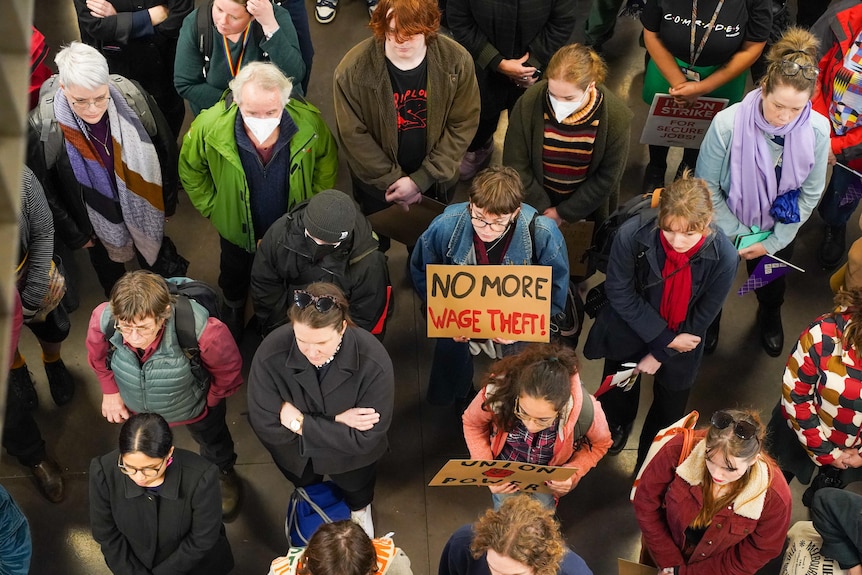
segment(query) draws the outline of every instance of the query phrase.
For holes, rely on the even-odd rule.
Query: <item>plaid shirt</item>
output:
[[[554,424],[534,434],[530,433],[525,427],[523,423],[519,421],[514,429],[507,435],[506,442],[497,459],[542,465],[546,465],[550,462],[553,455],[554,444],[556,443],[558,419]]]

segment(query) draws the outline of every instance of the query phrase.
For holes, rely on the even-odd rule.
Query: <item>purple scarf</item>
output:
[[[763,230],[771,230],[775,223],[769,212],[773,203],[778,196],[801,187],[814,165],[814,132],[809,121],[811,110],[810,100],[795,121],[779,128],[771,125],[764,118],[761,106],[761,87],[750,92],[739,105],[734,121],[734,128],[730,151],[730,187],[727,197],[728,207],[741,223],[749,227],[757,226]],[[766,135],[776,135],[785,137],[780,183],[776,181],[775,166]]]

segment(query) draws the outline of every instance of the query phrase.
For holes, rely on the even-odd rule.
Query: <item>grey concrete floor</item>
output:
[[[395,541],[408,553],[416,575],[435,573],[440,552],[449,534],[462,524],[473,521],[490,503],[489,494],[480,488],[426,487],[429,480],[448,458],[467,456],[460,428],[460,414],[453,409],[433,408],[422,402],[432,350],[416,298],[405,275],[406,251],[396,243],[388,255],[398,305],[384,342],[397,368],[396,414],[390,435],[391,451],[382,459],[374,509],[377,533],[395,532]],[[89,312],[103,300],[85,253],[75,257],[81,289],[81,308],[73,314],[73,331],[64,346],[63,357],[80,384],[73,402],[60,410],[51,403],[35,340],[25,328],[21,348],[29,362],[42,404],[36,416],[51,452],[65,469],[67,496],[63,503],[54,506],[40,497],[28,472],[4,453],[0,458],[0,479],[29,517],[34,541],[33,574],[101,575],[109,572],[89,531],[87,473],[90,459],[115,447],[118,429],[100,416],[100,389],[86,362],[84,341]],[[568,542],[597,575],[615,575],[617,557],[637,559],[640,534],[628,498],[640,420],[627,449],[617,457],[606,457],[559,506],[559,514]],[[785,357],[770,358],[760,349],[754,317],[756,304],[753,294],[741,298],[732,293],[725,306],[721,338],[717,351],[705,360],[689,406],[707,416],[716,408],[747,405],[760,409],[765,418],[778,398]],[[265,574],[271,559],[285,551],[284,514],[292,486],[279,473],[247,424],[245,391],[229,399],[229,421],[239,457],[237,469],[244,483],[244,506],[238,518],[226,527],[236,560],[235,574]],[[641,100],[643,49],[638,46],[639,24],[625,20],[605,49],[611,72],[607,84],[629,102],[635,116],[632,132],[632,150],[624,179],[623,198],[639,191],[647,150],[638,142],[647,107]],[[334,127],[330,73],[347,49],[368,35],[365,3],[359,0],[341,0],[337,19],[326,27],[310,21],[317,53],[308,97]],[[822,232],[816,213],[799,234],[794,262],[808,271],[792,275],[783,314],[788,354],[796,336],[816,315],[829,310],[831,299],[826,273],[817,269],[814,253]],[[188,275],[216,284],[218,264],[217,233],[185,200],[166,229],[192,264]],[[54,48],[79,37],[71,0],[36,0],[35,22]],[[602,362],[583,360],[582,379],[591,391],[598,387]],[[807,517],[799,501],[802,489],[794,482],[794,521]],[[245,339],[243,353],[247,369],[257,342]],[[194,441],[180,428],[176,444],[195,450]],[[339,184],[348,191],[348,170],[342,161]],[[776,561],[762,570],[763,574],[778,573]],[[577,11],[584,15],[589,3],[582,0]],[[649,401],[649,385],[644,385],[643,405]],[[580,39],[581,16],[572,39]],[[669,164],[674,168],[680,156],[673,153]],[[745,280],[741,270],[735,288]],[[310,15],[315,3],[307,1]],[[503,125],[497,135],[502,144]]]

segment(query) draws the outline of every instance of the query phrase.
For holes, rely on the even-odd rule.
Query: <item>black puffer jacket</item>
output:
[[[266,233],[257,250],[251,274],[251,294],[255,310],[263,335],[287,321],[287,311],[295,289],[301,289],[314,282],[332,282],[343,290],[350,304],[350,316],[358,326],[369,331],[374,327],[384,310],[387,298],[388,270],[384,254],[378,251],[378,243],[368,222],[354,203],[355,219],[354,231],[333,251],[315,263],[305,234],[304,213],[309,201],[304,201],[277,220]]]

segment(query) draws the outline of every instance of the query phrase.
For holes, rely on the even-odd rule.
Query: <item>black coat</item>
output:
[[[116,575],[224,575],[231,571],[235,562],[222,524],[220,487],[217,467],[196,454],[182,449],[175,449],[158,496],[153,495],[136,484],[118,469],[119,450],[92,459],[90,467],[90,518],[93,537],[100,545],[108,566]]]
[[[394,396],[394,373],[392,363],[383,345],[373,336],[361,328],[348,326],[340,348],[320,383],[315,369],[297,347],[292,323],[274,330],[261,344],[254,357],[248,379],[248,404],[250,424],[277,464],[297,476],[301,476],[309,460],[317,474],[343,473],[365,467],[379,460],[388,448],[387,432],[392,420]],[[370,430],[362,432],[334,421],[334,417],[353,407],[372,407],[380,414],[380,421]],[[302,435],[295,434],[280,423],[280,411],[284,402],[292,403],[304,416]]]
[[[358,326],[370,331],[383,313],[387,301],[388,271],[385,255],[378,250],[378,243],[372,233],[371,226],[354,203],[355,221],[353,230],[335,251],[314,262],[305,233],[304,216],[308,201],[298,205],[270,226],[257,249],[251,275],[251,293],[255,311],[262,333],[266,334],[287,321],[287,310],[292,301],[294,289],[302,289],[314,282],[330,282],[341,288],[350,304],[350,316]]]
[[[194,8],[194,0],[108,0],[118,13],[114,16],[100,18],[92,15],[86,5],[86,0],[74,0],[82,41],[98,49],[108,60],[110,71],[138,81],[158,100],[169,91],[175,91],[173,85],[173,71],[178,36],[183,20]],[[134,37],[133,14],[159,5],[165,5],[169,11],[168,19],[153,28],[153,35]]]
[[[568,42],[575,25],[576,7],[575,0],[448,0],[446,7],[447,20],[452,36],[470,52],[479,68],[496,71],[496,67],[502,59],[521,58],[526,52],[531,54],[527,63],[543,72],[553,54]]]
[[[601,310],[590,332],[584,348],[584,356],[590,359],[606,358],[611,360],[637,362],[650,352],[662,365],[660,369],[663,383],[670,389],[686,389],[693,385],[703,353],[702,345],[687,353],[678,353],[666,347],[677,334],[671,331],[659,312],[664,285],[662,274],[665,258],[655,217],[642,222],[640,217],[632,217],[620,227],[612,247],[605,286],[610,304]],[[691,258],[692,292],[686,316],[677,332],[688,333],[702,337],[722,307],[734,280],[739,259],[737,252],[722,232],[712,231],[697,254]]]

